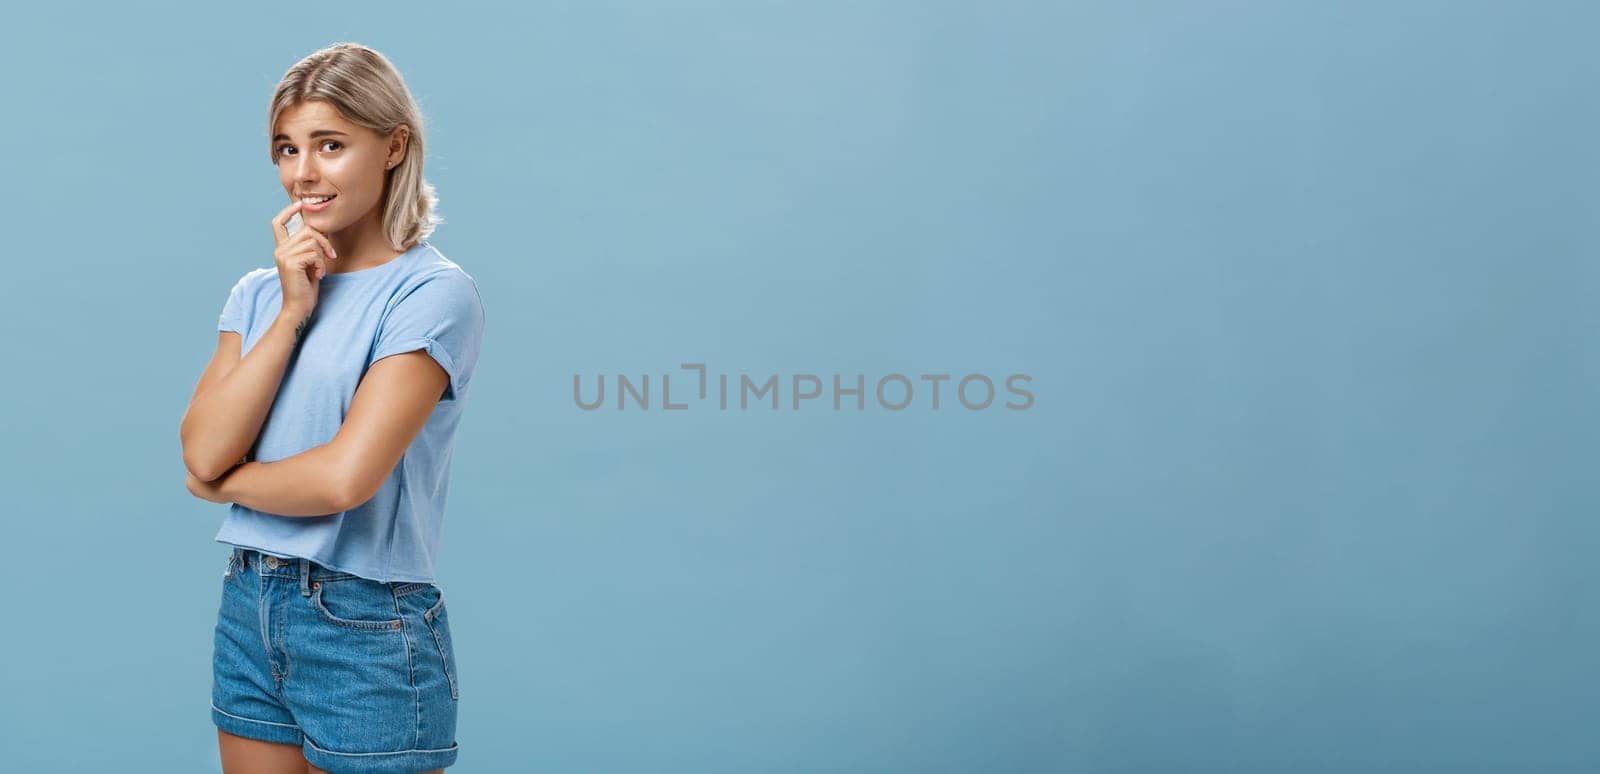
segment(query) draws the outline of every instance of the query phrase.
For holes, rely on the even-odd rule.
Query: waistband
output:
[[[334,570],[302,557],[283,557],[248,548],[236,547],[232,549],[231,561],[241,570],[255,568],[262,575],[299,579],[303,594],[309,595],[311,581],[336,580],[360,577],[351,573]]]

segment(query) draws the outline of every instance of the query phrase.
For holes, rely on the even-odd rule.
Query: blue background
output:
[[[0,746],[14,771],[217,771],[208,659],[226,549],[211,541],[225,510],[185,492],[177,430],[231,282],[272,259],[268,221],[287,201],[266,155],[266,101],[283,70],[320,46],[353,39],[392,57],[427,114],[428,168],[447,221],[431,240],[479,281],[487,310],[486,344],[457,446],[439,582],[449,592],[462,689],[457,772],[1591,771],[1600,763],[1596,492],[1596,7],[1583,3],[640,3],[17,8],[0,34],[4,78],[5,368]],[[833,412],[826,398],[800,410],[578,410],[572,375],[670,373],[687,361],[730,375],[859,374],[1031,374],[1031,410],[910,407]]]

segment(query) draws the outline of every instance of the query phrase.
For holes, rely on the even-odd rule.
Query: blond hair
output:
[[[423,177],[424,147],[423,115],[401,76],[389,59],[373,49],[357,43],[343,42],[325,47],[299,60],[284,75],[272,95],[267,124],[270,137],[282,111],[307,101],[322,100],[337,108],[345,119],[387,136],[403,123],[409,130],[405,156],[395,167],[387,171],[386,192],[382,214],[382,230],[394,250],[408,250],[431,233],[444,220],[437,213],[437,192]],[[269,155],[278,163],[269,140]]]

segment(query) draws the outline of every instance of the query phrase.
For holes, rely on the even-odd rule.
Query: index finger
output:
[[[289,237],[286,226],[287,222],[302,205],[301,200],[297,199],[282,210],[272,220],[275,244],[280,245]]]

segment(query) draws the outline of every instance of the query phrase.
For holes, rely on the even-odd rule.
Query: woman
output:
[[[232,505],[215,540],[230,546],[214,642],[212,714],[225,771],[435,772],[455,762],[458,680],[442,588],[433,583],[454,438],[483,336],[483,310],[475,281],[425,240],[439,222],[433,188],[424,181],[421,113],[393,64],[373,49],[345,42],[315,52],[289,69],[276,89],[268,112],[272,158],[290,202],[272,221],[275,266],[249,271],[234,285],[220,315],[218,344],[182,419],[181,434],[189,490],[203,499]],[[298,213],[304,225],[291,234],[288,221]]]

